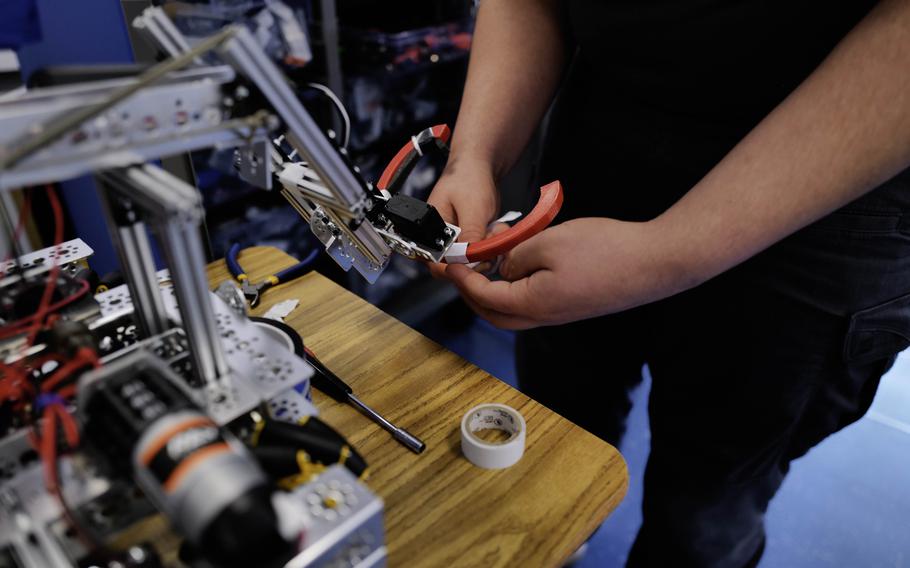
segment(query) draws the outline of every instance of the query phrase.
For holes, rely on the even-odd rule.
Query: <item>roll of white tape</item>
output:
[[[499,469],[508,467],[519,461],[523,455],[526,437],[526,424],[522,415],[511,407],[500,404],[482,404],[473,408],[465,414],[461,422],[461,447],[466,458],[475,465],[487,469]],[[479,437],[477,433],[483,430],[501,430],[507,434],[508,438],[500,442],[490,442]]]
[[[268,335],[275,339],[287,347],[289,351],[294,352],[294,343],[290,336],[276,327],[263,322],[252,321],[252,324],[256,326],[267,335]]]

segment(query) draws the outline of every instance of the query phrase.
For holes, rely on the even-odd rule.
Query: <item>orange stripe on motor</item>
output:
[[[184,458],[167,479],[163,486],[165,491],[169,493],[178,487],[183,478],[194,468],[206,459],[215,455],[231,451],[230,448],[225,442],[218,443],[203,447],[190,454],[188,457]]]
[[[140,461],[143,465],[148,466],[157,453],[165,446],[172,437],[178,433],[188,429],[200,426],[216,426],[210,419],[202,417],[188,419],[168,429],[153,440],[150,446],[140,455]]]

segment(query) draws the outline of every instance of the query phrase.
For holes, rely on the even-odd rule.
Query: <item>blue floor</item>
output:
[[[910,567],[910,353],[904,353],[883,380],[871,410],[862,420],[829,438],[795,463],[781,490],[771,505],[767,517],[768,545],[759,568]],[[641,520],[642,477],[649,449],[649,435],[646,404],[650,383],[650,376],[634,392],[635,405],[629,419],[629,430],[620,448],[629,465],[630,485],[627,497],[593,537],[585,557],[573,566],[577,568],[609,568],[622,567]],[[515,370],[512,352],[515,336],[477,320],[467,328],[457,332],[428,328],[421,331],[506,382],[515,385]]]

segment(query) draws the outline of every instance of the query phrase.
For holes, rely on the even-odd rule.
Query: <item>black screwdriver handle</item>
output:
[[[353,392],[352,388],[324,365],[309,348],[305,348],[308,363],[314,368],[316,372],[312,379],[312,383],[316,388],[337,401],[343,403],[348,401],[348,395]]]

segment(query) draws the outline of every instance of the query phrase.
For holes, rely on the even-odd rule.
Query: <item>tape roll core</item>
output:
[[[481,404],[468,411],[461,420],[461,445],[463,454],[473,464],[486,469],[499,469],[509,467],[519,461],[523,455],[526,436],[526,424],[522,415],[511,407],[500,404]],[[489,429],[500,430],[508,434],[508,438],[500,442],[491,442],[481,439],[475,432]]]

